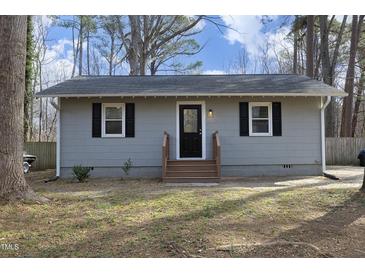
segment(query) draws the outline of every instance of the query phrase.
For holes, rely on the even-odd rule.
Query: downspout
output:
[[[61,127],[60,115],[61,105],[61,99],[59,96],[57,99],[58,106],[56,116],[57,121],[56,138],[56,177],[59,177],[60,175],[60,139],[61,131],[60,133]]]
[[[327,96],[326,102],[322,105],[321,110],[321,154],[322,172],[325,173],[326,171],[326,155],[325,136],[325,110],[331,100],[331,96]],[[323,99],[322,98],[321,96],[321,102]]]
[[[60,174],[60,131],[61,127],[60,116],[61,104],[61,100],[59,96],[57,99],[57,104],[53,102],[51,102],[51,105],[55,108],[56,112],[56,174],[55,178],[50,179],[45,182],[57,180],[59,178]]]

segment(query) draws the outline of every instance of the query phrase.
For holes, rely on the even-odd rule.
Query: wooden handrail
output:
[[[164,133],[163,137],[162,154],[162,177],[164,177],[166,176],[167,166],[167,162],[169,158],[169,135],[165,130]]]
[[[213,133],[213,158],[216,162],[216,166],[217,174],[218,177],[221,177],[221,146],[218,131],[217,131]]]

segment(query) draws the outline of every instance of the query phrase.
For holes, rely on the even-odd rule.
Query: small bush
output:
[[[125,175],[129,175],[129,172],[133,165],[133,163],[131,159],[129,157],[128,160],[124,162],[123,167],[122,165],[122,169],[125,174]]]
[[[72,168],[73,176],[81,183],[87,180],[87,177],[88,179],[90,175],[89,174],[91,170],[91,167],[84,167],[80,165],[76,165]]]

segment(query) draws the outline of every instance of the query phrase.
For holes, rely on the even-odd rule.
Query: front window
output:
[[[272,126],[271,103],[253,102],[251,102],[249,108],[249,115],[250,119],[249,122],[250,136],[272,136],[272,129],[271,131]]]
[[[102,128],[103,133],[103,137],[124,137],[125,135],[125,105],[122,103],[104,103],[103,105]]]

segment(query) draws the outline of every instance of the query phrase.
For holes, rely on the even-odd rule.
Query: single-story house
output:
[[[346,96],[345,92],[304,76],[295,74],[281,75],[200,75],[130,76],[82,76],[63,82],[38,93],[38,97],[57,97],[57,175],[63,177],[71,176],[73,166],[80,165],[94,167],[90,176],[124,176],[121,167],[129,158],[132,162],[130,177],[161,177],[166,181],[193,180],[217,180],[222,176],[299,175],[318,175],[325,171],[324,111],[332,96]]]

